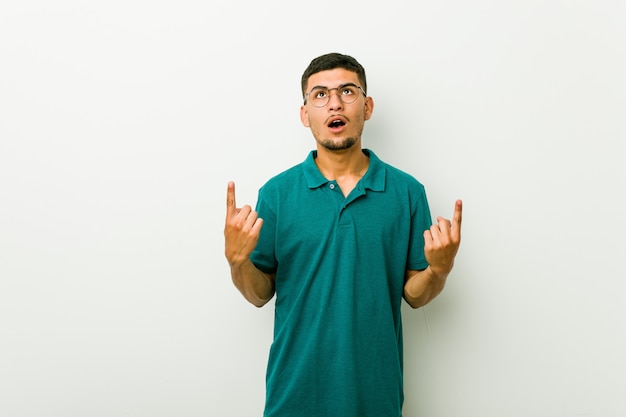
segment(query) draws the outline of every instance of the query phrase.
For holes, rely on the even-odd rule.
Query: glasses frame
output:
[[[347,104],[351,104],[355,102],[358,98],[351,102],[346,103],[342,98],[341,94],[339,94],[339,90],[343,88],[351,86],[355,87],[362,92],[363,96],[366,97],[368,96],[361,86],[359,86],[353,83],[346,83],[334,88],[328,88],[321,86],[317,86],[312,88],[312,90],[305,94],[304,104],[307,104],[308,99],[309,95],[315,91],[313,90],[319,89],[324,90],[328,92],[327,101],[323,105],[319,106],[312,102],[312,105],[317,108],[322,108],[326,106],[330,101],[330,96],[331,98],[330,92],[333,90],[337,90],[337,96],[342,103]]]

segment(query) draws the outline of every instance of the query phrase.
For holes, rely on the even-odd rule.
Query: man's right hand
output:
[[[227,201],[225,229],[224,231],[225,239],[225,254],[230,266],[239,265],[247,261],[250,255],[256,246],[263,223],[262,219],[258,218],[258,214],[248,204],[240,208],[236,208],[235,189],[235,182],[229,181],[227,191]]]

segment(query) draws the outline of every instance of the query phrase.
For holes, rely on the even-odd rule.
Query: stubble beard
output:
[[[357,143],[357,138],[353,137],[349,137],[339,141],[334,141],[331,139],[322,139],[317,142],[323,147],[328,150],[335,151],[345,150],[350,148]]]

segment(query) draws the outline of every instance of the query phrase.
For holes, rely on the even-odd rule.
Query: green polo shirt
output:
[[[267,372],[265,417],[400,417],[403,403],[403,359],[401,307],[405,269],[421,270],[427,267],[424,251],[423,233],[432,223],[424,187],[415,178],[383,162],[371,150],[363,149],[370,160],[368,171],[346,198],[335,181],[324,178],[315,164],[316,151],[312,151],[305,161],[272,178],[260,189],[256,209],[264,222],[257,246],[250,259],[262,271],[276,273],[276,286],[274,339],[270,350]]]

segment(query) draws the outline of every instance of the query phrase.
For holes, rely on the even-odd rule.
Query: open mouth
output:
[[[333,119],[328,125],[328,127],[333,128],[337,128],[341,127],[345,125],[345,123],[343,120],[339,119]]]

